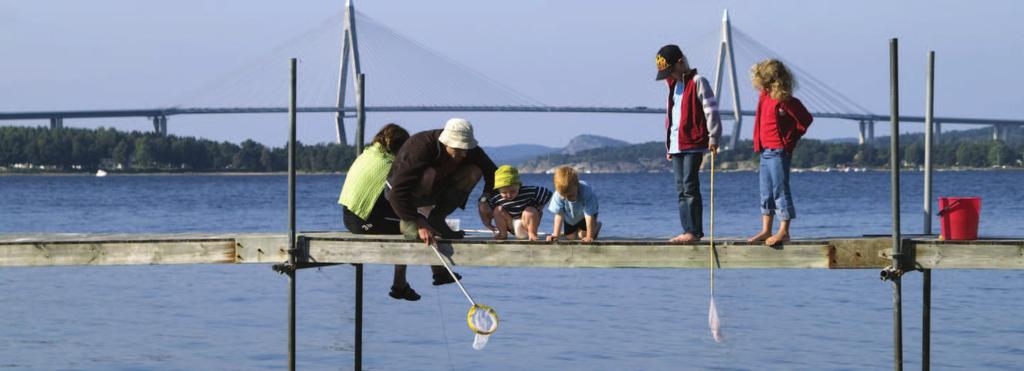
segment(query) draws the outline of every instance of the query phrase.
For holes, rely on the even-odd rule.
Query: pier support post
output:
[[[288,227],[289,231],[288,270],[289,285],[288,336],[289,340],[288,349],[288,358],[289,370],[294,371],[296,367],[296,257],[298,251],[296,247],[296,194],[295,190],[296,182],[296,128],[297,62],[297,58],[290,58],[290,65],[289,126],[288,165]]]
[[[893,289],[892,293],[893,305],[893,331],[894,365],[895,370],[901,371],[903,366],[902,343],[902,310],[901,287],[901,276],[903,272],[900,221],[899,132],[899,100],[898,77],[898,40],[894,38],[890,40],[891,116],[890,160],[891,180],[892,234],[892,268],[895,273],[892,278]]]
[[[354,370],[358,371],[362,370],[362,349],[363,305],[363,264],[355,264],[355,319],[354,342]]]
[[[934,68],[935,52],[931,50],[928,54],[926,93],[925,125],[924,186],[923,234],[932,235],[932,206],[931,202],[932,194],[932,172],[934,129]],[[922,371],[930,370],[930,334],[931,284],[931,269],[923,269],[922,298],[923,296],[922,311]]]

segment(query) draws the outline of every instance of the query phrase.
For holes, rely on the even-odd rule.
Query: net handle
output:
[[[435,242],[430,245],[432,249],[441,261],[444,267],[449,274],[457,285],[466,298],[472,306],[478,306],[474,300],[468,293],[459,280],[449,265],[448,261],[440,252]]]
[[[709,222],[710,226],[709,251],[710,279],[711,292],[712,298],[714,295],[714,285],[715,255],[716,251],[715,251],[714,212],[714,189],[715,181],[714,183],[715,165],[716,151],[711,149],[710,187],[710,215]]]

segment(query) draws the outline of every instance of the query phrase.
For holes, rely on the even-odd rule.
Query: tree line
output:
[[[268,147],[249,139],[239,144],[172,135],[164,136],[136,131],[124,132],[109,128],[89,129],[68,128],[52,129],[41,127],[0,127],[0,166],[11,168],[28,168],[61,171],[94,171],[100,169],[146,172],[151,171],[207,171],[270,172],[287,170],[287,147]],[[299,142],[296,147],[297,170],[311,172],[334,172],[347,170],[355,157],[354,148],[337,144],[325,144],[305,145]]]

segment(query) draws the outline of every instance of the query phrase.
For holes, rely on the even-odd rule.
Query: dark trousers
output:
[[[698,174],[703,160],[704,153],[681,153],[671,155],[673,171],[675,178],[678,197],[678,205],[680,222],[684,232],[693,234],[698,237],[703,237],[702,218],[702,199]]]
[[[346,207],[342,206],[343,210],[343,220],[346,227],[350,232],[357,234],[400,234],[399,219],[389,203],[384,196],[383,191],[376,201],[372,210],[365,220],[359,217]]]

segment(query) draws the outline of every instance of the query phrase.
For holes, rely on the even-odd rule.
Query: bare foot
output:
[[[688,233],[683,233],[677,236],[670,239],[670,242],[689,242],[698,241],[701,239],[700,238],[691,233],[686,232]]]
[[[768,246],[774,246],[779,244],[790,240],[789,233],[779,233],[772,236],[765,240],[765,244]]]
[[[762,231],[757,234],[750,238],[749,238],[747,242],[753,242],[764,241],[770,237],[771,237],[771,232],[769,231]]]

